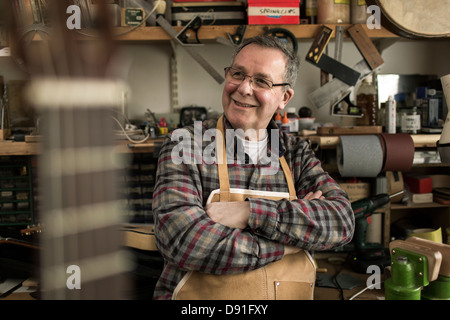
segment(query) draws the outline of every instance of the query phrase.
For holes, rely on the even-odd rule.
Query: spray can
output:
[[[386,124],[385,122],[386,128],[386,132],[392,134],[396,133],[396,102],[391,95],[388,99],[385,106]]]

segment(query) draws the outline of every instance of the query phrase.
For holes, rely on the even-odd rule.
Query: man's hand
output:
[[[207,215],[214,221],[220,224],[233,228],[245,229],[248,225],[248,222],[250,214],[250,203],[247,201],[239,201],[235,202],[215,202],[207,204],[205,208]]]
[[[315,192],[310,192],[302,199],[305,200],[309,200],[318,199],[323,200],[326,198],[322,195],[322,191],[320,190],[319,190]]]
[[[250,205],[248,201],[238,201],[234,202],[214,202],[206,205],[205,209],[206,213],[213,221],[229,227],[234,228],[244,229],[248,226],[248,222],[250,213]],[[321,199],[321,200],[325,199],[320,190],[318,191],[309,193],[302,199],[306,200]]]

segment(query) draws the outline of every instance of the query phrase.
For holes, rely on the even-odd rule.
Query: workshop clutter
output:
[[[235,1],[195,1],[186,2],[184,1],[177,1],[173,3],[171,8],[172,12],[172,25],[177,26],[186,26],[193,18],[200,17],[203,25],[239,25],[246,24],[246,14],[245,5],[243,2]]]

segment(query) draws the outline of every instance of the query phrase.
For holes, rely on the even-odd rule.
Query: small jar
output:
[[[414,106],[415,107],[405,107],[401,109],[400,110],[400,131],[404,133],[415,134],[419,133],[421,129],[421,119],[420,112],[418,107]]]
[[[350,0],[317,0],[317,24],[335,24],[340,23],[345,24],[349,24],[351,20],[350,15]]]

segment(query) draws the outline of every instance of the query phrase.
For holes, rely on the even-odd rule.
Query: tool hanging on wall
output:
[[[235,34],[231,34],[227,32],[227,35],[228,39],[219,36],[216,39],[217,42],[228,46],[235,47],[239,45],[243,42],[247,28],[247,25],[241,25],[237,27]]]
[[[274,36],[279,38],[286,42],[287,44],[291,46],[292,50],[296,53],[298,52],[298,45],[296,37],[289,30],[282,28],[275,28],[268,30],[265,34],[265,35]]]
[[[198,37],[198,30],[201,28],[202,24],[202,19],[198,16],[196,16],[177,34],[176,38],[180,43],[182,45],[202,45]],[[196,37],[191,37],[192,32],[195,36]]]
[[[159,16],[156,20],[161,27],[174,39],[180,44],[183,49],[199,64],[220,84],[224,82],[224,78],[200,55],[195,49],[194,46],[184,45],[178,38],[179,34],[163,16]],[[197,31],[198,33],[198,28]]]
[[[315,65],[324,71],[331,74],[342,81],[351,86],[356,84],[361,74],[358,72],[323,53],[330,40],[334,30],[326,26],[322,26],[322,30],[316,37],[313,42],[311,47],[307,54],[305,60]]]
[[[381,56],[376,48],[361,26],[362,25],[354,25],[347,29],[348,33],[361,54],[364,58],[351,68],[345,66],[342,68],[337,64],[333,65],[333,60],[325,58],[326,65],[331,64],[332,71],[337,72],[341,70],[350,72],[344,75],[336,75],[331,72],[335,77],[331,80],[316,90],[309,94],[309,98],[316,108],[328,107],[331,111],[331,115],[348,116],[359,116],[350,111],[345,114],[339,114],[339,109],[335,108],[339,103],[345,99],[349,99],[349,96],[354,86],[342,80],[344,76],[350,79],[353,73],[349,69],[360,74],[357,82],[365,78],[370,74],[381,67],[384,62]],[[311,58],[314,65],[314,56],[319,53],[320,47],[323,52],[331,37],[330,31],[325,29],[327,33],[323,37],[324,39],[319,38],[323,31],[322,30],[317,39],[320,40],[321,47],[313,43],[312,54]],[[353,112],[356,108],[348,108]],[[311,54],[308,51],[307,58]],[[316,59],[319,60],[320,54]]]

